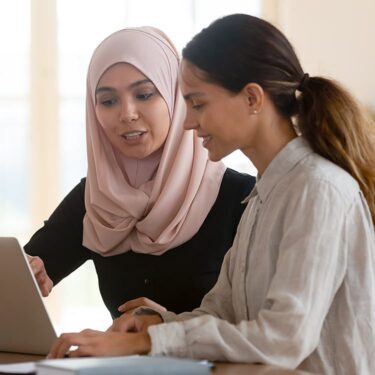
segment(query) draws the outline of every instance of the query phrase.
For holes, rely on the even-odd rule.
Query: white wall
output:
[[[312,75],[323,75],[337,79],[342,83],[364,104],[375,110],[375,0],[264,0],[265,8],[262,16],[275,24],[285,33],[294,46],[305,71]]]

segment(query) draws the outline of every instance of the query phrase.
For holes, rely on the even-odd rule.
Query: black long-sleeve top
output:
[[[224,175],[218,196],[214,204],[200,229],[190,240],[158,256],[129,251],[120,255],[105,257],[88,249],[82,245],[83,229],[83,219],[86,212],[84,198],[85,178],[67,195],[41,229],[36,232],[25,246],[25,250],[28,254],[40,257],[44,262],[48,274],[52,280],[56,284],[88,260],[93,260],[96,269],[101,296],[113,318],[119,316],[118,306],[127,301],[139,297],[147,297],[177,313],[191,310],[199,306],[202,298],[213,286],[217,280],[225,253],[231,247],[241,215],[245,207],[242,201],[250,192],[255,182],[254,177],[227,169]]]

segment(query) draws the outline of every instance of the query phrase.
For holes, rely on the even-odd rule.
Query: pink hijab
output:
[[[112,34],[99,45],[92,56],[87,79],[86,119],[87,135],[88,171],[85,192],[86,213],[83,223],[83,245],[95,252],[108,256],[116,255],[129,251],[158,255],[191,239],[198,231],[216,200],[225,169],[222,163],[214,163],[208,160],[207,153],[193,131],[184,131],[185,105],[179,90],[178,79],[179,58],[176,49],[166,35],[159,30],[149,27],[125,29]],[[142,160],[130,159],[116,151],[104,133],[96,117],[95,110],[95,89],[102,74],[110,67],[119,62],[132,64],[152,81],[166,102],[171,120],[168,136],[162,149]]]

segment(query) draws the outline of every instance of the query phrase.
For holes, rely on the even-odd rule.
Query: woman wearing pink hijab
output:
[[[171,41],[159,30],[149,27],[123,29],[111,35],[95,49],[88,71],[86,109],[88,174],[67,196],[25,247],[43,295],[48,295],[54,285],[88,260],[92,260],[96,268],[102,298],[114,318],[120,314],[118,307],[126,301],[141,297],[147,297],[177,313],[195,308],[217,280],[223,258],[233,241],[238,223],[245,206],[242,202],[254,185],[254,178],[228,169],[220,162],[210,162],[201,141],[193,131],[184,132],[185,105],[179,89],[178,76],[179,56]]]

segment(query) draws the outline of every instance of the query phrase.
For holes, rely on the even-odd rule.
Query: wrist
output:
[[[139,354],[149,354],[151,350],[151,339],[147,331],[148,330],[141,332],[137,335],[139,335],[137,352]]]

